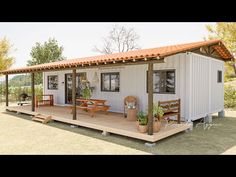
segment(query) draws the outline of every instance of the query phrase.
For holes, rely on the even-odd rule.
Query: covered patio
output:
[[[5,108],[9,111],[13,111],[17,113],[22,113],[30,115],[42,114],[45,115],[51,115],[53,120],[62,122],[70,124],[94,129],[99,130],[106,134],[109,133],[125,136],[146,141],[151,142],[155,142],[162,139],[191,128],[190,124],[183,122],[179,124],[175,123],[167,124],[164,120],[162,123],[162,127],[160,131],[156,133],[153,133],[153,135],[149,135],[144,133],[140,133],[137,129],[134,121],[129,121],[123,117],[123,114],[117,113],[112,113],[110,111],[107,115],[99,111],[93,118],[87,112],[80,110],[77,111],[78,118],[76,120],[72,119],[73,115],[71,113],[71,108],[64,106],[40,106],[33,112],[30,105],[26,106],[9,106]]]
[[[105,133],[112,133],[139,139],[151,142],[154,142],[180,132],[191,128],[191,124],[185,122],[181,122],[165,125],[163,121],[161,130],[155,134],[153,130],[153,103],[154,85],[153,80],[154,68],[154,64],[157,66],[166,62],[165,58],[180,53],[193,52],[200,53],[208,47],[210,52],[211,46],[214,55],[214,51],[224,51],[224,46],[220,40],[210,40],[212,41],[207,41],[163,47],[152,49],[147,49],[104,55],[89,57],[66,60],[19,68],[3,71],[0,73],[5,75],[6,85],[6,110],[33,115],[38,114],[38,113],[51,116],[53,120],[59,121],[75,125],[86,127],[103,131]],[[83,71],[87,69],[113,67],[113,68],[129,66],[133,66],[134,65],[145,65],[147,69],[147,82],[148,84],[146,92],[140,93],[147,95],[146,102],[147,102],[148,132],[146,133],[139,133],[135,125],[135,121],[131,122],[127,121],[121,114],[108,112],[110,113],[107,115],[98,113],[95,117],[91,117],[86,113],[84,111],[77,108],[76,81],[77,72]],[[64,71],[70,71],[72,76],[71,75],[72,82],[71,86],[72,90],[71,98],[72,104],[70,105],[72,109],[69,109],[66,105],[62,106],[53,106],[47,107],[41,106],[37,107],[35,91],[35,73],[43,72]],[[31,88],[32,96],[31,105],[25,106],[10,106],[8,98],[9,87],[8,82],[8,76],[11,74],[21,74],[24,73],[31,73]],[[229,56],[225,54],[226,59]],[[102,96],[98,99],[103,99]]]

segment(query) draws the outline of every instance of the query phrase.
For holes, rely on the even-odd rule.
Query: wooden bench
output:
[[[162,107],[164,112],[164,115],[162,117],[163,119],[168,118],[172,116],[177,116],[177,123],[180,124],[180,116],[182,114],[180,114],[181,103],[180,99],[176,99],[178,100],[161,101],[158,102],[158,105]]]
[[[54,103],[53,95],[37,95],[35,98],[35,106],[38,107],[39,105],[43,106],[41,105],[48,106],[53,106],[54,105],[53,101]],[[40,101],[39,97],[43,97],[42,98]],[[48,99],[45,99],[45,97],[48,97]]]

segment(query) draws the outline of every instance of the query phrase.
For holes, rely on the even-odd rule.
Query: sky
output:
[[[0,39],[5,37],[14,45],[10,55],[15,57],[15,62],[12,68],[25,66],[30,57],[30,51],[36,42],[43,43],[53,36],[58,42],[58,43],[64,47],[63,55],[68,59],[91,56],[100,54],[91,50],[95,45],[102,46],[102,38],[107,36],[112,27],[116,24],[122,25],[129,28],[132,27],[140,36],[138,43],[142,49],[147,48],[151,48],[181,43],[185,43],[198,41],[202,41],[204,37],[208,35],[205,25],[215,23],[194,23],[190,22],[180,23],[143,23],[103,23],[99,22],[93,23],[89,22],[83,23],[79,22],[75,23],[38,23],[12,23],[10,22],[6,23],[0,23]]]

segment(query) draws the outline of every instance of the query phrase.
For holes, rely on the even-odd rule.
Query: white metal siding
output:
[[[145,110],[147,109],[147,101],[148,97],[146,87],[146,79],[147,65],[135,65],[133,66],[129,66],[113,67],[105,68],[87,69],[77,70],[77,72],[86,72],[89,81],[93,84],[92,81],[95,72],[97,72],[99,79],[99,83],[95,84],[95,90],[92,96],[93,98],[97,98],[104,99],[108,100],[108,104],[111,105],[111,111],[119,112],[123,111],[123,98],[129,95],[138,96],[140,109]],[[154,70],[169,69],[175,69],[176,73],[176,94],[154,94],[154,102],[158,102],[160,100],[170,100],[174,99],[181,98],[181,105],[182,107],[181,112],[181,116],[184,117],[185,111],[185,67],[186,59],[185,54],[179,54],[165,58],[166,63],[154,64]],[[65,73],[71,73],[71,71],[67,71],[49,72],[44,73],[45,77],[44,83],[45,89],[45,93],[50,94],[54,94],[55,100],[55,104],[65,104]],[[104,72],[120,72],[120,92],[101,92],[101,79],[100,75]],[[49,75],[53,75],[56,74],[59,76],[59,83],[58,90],[47,90],[47,81],[46,77]]]
[[[221,70],[223,75],[224,62],[210,57],[203,56],[198,54],[190,53],[188,58],[187,65],[186,72],[190,72],[186,79],[187,81],[187,94],[189,98],[187,101],[189,105],[187,107],[186,116],[192,120],[195,120],[205,116],[208,114],[214,113],[224,109],[224,92],[223,83],[217,83],[217,70]]]
[[[192,89],[191,94],[192,99],[190,100],[192,101],[191,104],[191,115],[193,119],[205,116],[208,112],[209,100],[209,88],[208,90],[209,84],[209,59],[203,57],[199,55],[192,55],[192,68],[191,70],[192,74],[191,78],[192,82],[191,89]]]
[[[175,69],[176,73],[176,94],[154,94],[154,102],[161,100],[170,100],[180,98],[181,100],[181,116],[182,118],[194,120],[205,116],[205,115],[223,110],[224,106],[224,92],[223,83],[217,83],[217,70],[222,70],[222,76],[224,73],[224,62],[219,60],[192,53],[187,54],[183,53],[168,57],[165,59],[165,63],[155,64],[154,66],[154,70],[170,69]],[[147,109],[147,102],[148,96],[146,88],[146,79],[147,65],[136,65],[132,66],[126,66],[103,68],[87,69],[77,70],[77,72],[86,72],[88,79],[91,83],[95,88],[92,98],[104,99],[109,100],[107,104],[111,105],[111,111],[118,112],[123,112],[123,98],[129,95],[138,96],[140,109],[145,110]],[[68,71],[46,72],[44,75],[44,93],[49,94],[54,94],[55,100],[55,104],[65,104],[65,73],[73,73],[69,69]],[[108,72],[120,72],[120,92],[101,92],[101,73],[105,73]],[[58,90],[47,90],[47,76],[55,74],[59,76]],[[100,81],[96,84],[92,83],[92,80],[95,72],[97,72]]]
[[[213,113],[218,112],[224,109],[224,63],[223,61],[213,60],[210,62],[212,63],[211,66],[211,97],[210,112]],[[217,83],[217,72],[218,70],[222,71],[222,83]]]

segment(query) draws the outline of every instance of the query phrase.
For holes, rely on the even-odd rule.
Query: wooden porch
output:
[[[145,133],[141,133],[137,130],[135,121],[129,121],[123,117],[123,114],[117,113],[111,113],[110,111],[108,115],[102,112],[97,113],[94,117],[91,117],[90,114],[82,110],[77,110],[77,119],[73,121],[73,116],[69,107],[65,106],[40,106],[36,108],[35,112],[31,111],[31,105],[27,105],[23,106],[7,106],[6,108],[7,110],[30,115],[35,115],[39,113],[45,115],[51,115],[53,120],[89,128],[99,130],[110,133],[125,136],[150,142],[155,142],[162,139],[178,133],[190,129],[191,125],[184,122],[179,124],[167,124],[163,121],[161,130],[157,133],[153,133],[153,135],[149,135]]]

